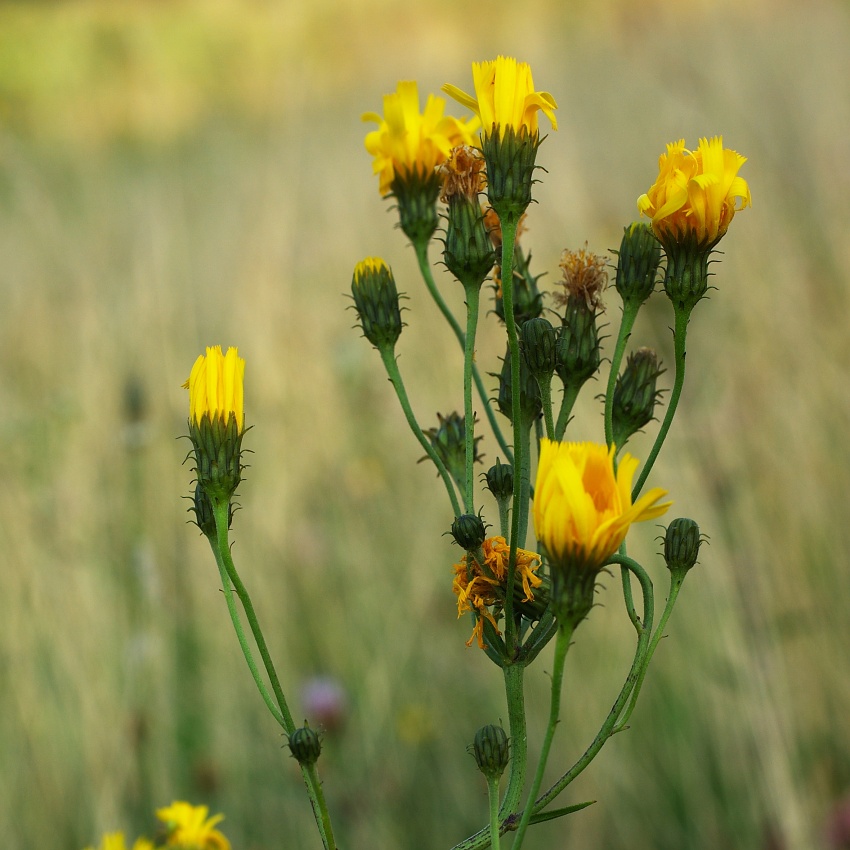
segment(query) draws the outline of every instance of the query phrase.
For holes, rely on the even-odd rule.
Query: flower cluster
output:
[[[468,552],[454,567],[455,575],[453,590],[457,597],[458,617],[473,610],[477,615],[477,622],[467,646],[477,637],[479,647],[485,649],[483,631],[486,619],[500,635],[496,620],[489,608],[504,602],[508,570],[510,549],[504,537],[497,536],[484,540],[482,546],[483,562]],[[542,579],[536,574],[542,560],[538,554],[518,548],[516,555],[516,575],[522,584],[525,602],[534,600],[533,589],[542,585]]]

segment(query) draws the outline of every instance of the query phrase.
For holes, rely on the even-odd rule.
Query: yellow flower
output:
[[[206,348],[206,355],[200,355],[193,366],[189,379],[182,386],[190,391],[190,423],[199,427],[205,415],[211,420],[219,418],[225,425],[231,413],[235,416],[238,433],[242,433],[244,425],[243,381],[244,377],[245,361],[238,356],[238,348],[230,347],[224,355],[220,346]]]
[[[477,622],[467,646],[477,637],[479,647],[484,649],[483,625],[486,618],[500,635],[496,621],[489,607],[503,602],[508,569],[510,548],[504,537],[496,536],[485,540],[482,545],[484,560],[483,565],[467,554],[454,566],[455,574],[453,590],[457,597],[458,617],[473,610],[478,614]],[[525,595],[523,601],[534,601],[533,589],[542,585],[542,579],[535,574],[541,563],[540,555],[518,548],[516,556],[516,575],[520,579]]]
[[[452,148],[462,144],[470,144],[478,123],[443,115],[446,100],[429,94],[424,111],[420,113],[418,87],[416,81],[399,81],[396,92],[384,96],[384,115],[372,112],[363,113],[362,120],[376,122],[379,128],[366,134],[365,147],[374,158],[373,173],[380,175],[379,189],[382,195],[390,194],[395,177],[432,177],[435,168],[447,158]]]
[[[166,824],[167,834],[166,847],[188,848],[186,850],[231,850],[230,842],[221,832],[214,828],[223,819],[223,815],[219,814],[207,819],[208,810],[208,806],[194,806],[182,801],[175,801],[169,806],[157,810],[157,817]]]
[[[615,448],[593,443],[555,442],[544,438],[541,442],[534,500],[534,520],[536,535],[554,565],[592,572],[598,571],[618,549],[625,538],[632,523],[658,518],[670,507],[670,502],[657,504],[667,493],[659,488],[652,489],[632,504],[631,494],[632,480],[639,461],[627,453],[623,455],[615,473],[614,466]]]
[[[472,64],[475,98],[450,84],[443,85],[442,90],[475,113],[480,118],[485,138],[493,134],[499,135],[503,129],[512,128],[518,136],[524,128],[530,137],[538,134],[538,111],[543,111],[552,124],[553,129],[557,130],[555,111],[557,104],[550,93],[535,91],[530,66],[511,57],[498,56],[496,60]]]
[[[99,850],[126,850],[126,845],[123,833],[118,832],[103,835]],[[146,838],[139,838],[134,842],[132,850],[154,850],[154,844]],[[87,848],[87,850],[93,850],[93,848]]]
[[[678,243],[694,241],[702,248],[712,247],[725,233],[736,211],[751,205],[750,190],[746,180],[737,174],[747,158],[732,150],[723,148],[722,137],[702,138],[696,151],[686,150],[684,139],[668,144],[666,153],[659,157],[659,175],[653,186],[637,200],[640,213],[651,218],[653,230],[661,242],[666,245],[669,240]]]

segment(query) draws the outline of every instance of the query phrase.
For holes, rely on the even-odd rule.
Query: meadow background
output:
[[[319,847],[299,776],[243,665],[207,542],[187,523],[186,394],[179,386],[205,344],[237,345],[245,358],[250,464],[234,525],[235,557],[256,602],[297,719],[308,713],[299,694],[312,676],[332,677],[346,692],[345,722],[327,734],[320,766],[343,848],[447,848],[484,823],[487,794],[466,748],[478,726],[505,717],[500,675],[480,651],[464,647],[470,624],[456,621],[449,577],[457,552],[442,535],[451,520],[438,479],[419,457],[375,354],[357,332],[345,296],[354,263],[368,254],[386,257],[409,298],[399,360],[423,425],[460,406],[460,353],[418,280],[413,255],[376,189],[359,119],[403,78],[417,78],[423,95],[447,81],[471,88],[470,62],[505,53],[532,63],[536,84],[557,97],[560,127],[540,149],[543,176],[524,242],[552,287],[562,248],[614,249],[667,141],[718,134],[744,155],[754,205],[731,226],[711,297],[693,315],[683,407],[650,482],[670,489],[676,515],[694,516],[712,541],[688,580],[631,722],[564,796],[564,803],[600,801],[578,815],[533,829],[529,849],[780,850],[850,847],[835,819],[850,820],[849,393],[850,334],[850,10],[846,2],[616,0],[449,3],[223,0],[0,2],[0,535],[0,842],[6,850],[79,850],[109,829],[151,833],[153,809],[180,797],[222,812],[234,848]],[[553,776],[580,755],[607,711],[630,661],[633,636],[614,580],[582,629],[568,661],[564,715],[551,761]],[[671,367],[670,310],[659,295],[642,316],[632,342],[655,345]],[[547,655],[529,672],[531,747],[539,746],[548,698]],[[667,582],[653,527],[638,527],[631,550],[647,561],[663,602]],[[573,437],[601,439],[599,384],[581,396]],[[477,352],[482,371],[496,371],[502,343],[492,316]],[[461,309],[459,288],[441,272],[437,277],[449,302]],[[498,453],[489,434],[482,447],[490,464]],[[612,295],[608,315],[614,329],[620,308]],[[652,430],[632,450],[645,457]]]

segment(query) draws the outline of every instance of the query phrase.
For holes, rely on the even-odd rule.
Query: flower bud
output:
[[[317,732],[305,724],[305,726],[298,728],[289,737],[288,745],[292,755],[300,764],[309,766],[316,762],[321,752],[321,740]]]
[[[438,456],[460,489],[464,491],[466,478],[466,455],[465,418],[455,411],[445,417],[438,413],[438,427],[427,429],[425,432]],[[480,462],[482,457],[477,450],[477,444],[484,438],[479,435],[474,438],[474,462]]]
[[[439,179],[434,172],[427,173],[423,170],[415,169],[405,174],[397,173],[390,186],[391,194],[396,201],[401,229],[414,245],[427,244],[437,229],[438,219],[436,204],[440,189]]]
[[[520,332],[520,341],[523,355],[531,373],[539,380],[552,378],[557,362],[557,348],[558,334],[549,321],[542,317],[527,320],[522,326]]]
[[[664,556],[668,569],[674,572],[686,573],[696,564],[702,540],[698,524],[690,518],[677,518],[672,521],[666,530],[664,540]]]
[[[497,259],[485,225],[479,203],[461,194],[451,196],[448,200],[448,216],[444,252],[444,259],[447,269],[465,286],[479,288],[492,269]]]
[[[628,357],[625,369],[618,377],[614,392],[612,407],[613,440],[619,450],[629,438],[652,420],[655,405],[660,394],[656,389],[657,378],[664,370],[659,369],[656,352],[648,348],[640,348]]]
[[[479,516],[472,514],[465,514],[455,518],[451,528],[451,533],[456,543],[465,550],[474,552],[480,548],[486,538],[486,531],[483,521]]]
[[[533,276],[529,269],[530,258],[525,257],[518,243],[514,255],[513,286],[512,294],[514,318],[517,326],[521,326],[528,321],[541,315],[543,308],[543,296],[538,287],[537,282],[540,276]],[[500,266],[496,266],[494,277],[496,285],[494,312],[504,323],[505,317]]]
[[[511,498],[513,494],[513,470],[511,465],[507,464],[502,464],[498,458],[496,462],[485,474],[486,486],[497,500],[507,500]]]
[[[399,302],[399,296],[391,270],[382,259],[369,257],[358,263],[355,268],[351,287],[356,309],[364,335],[376,348],[393,347],[401,333],[402,327]]]
[[[591,306],[580,296],[570,295],[566,304],[566,310],[557,346],[557,354],[556,371],[565,386],[578,389],[599,370],[601,359],[596,321],[596,308]]]
[[[625,304],[630,304],[636,307],[646,301],[654,289],[656,274],[661,260],[661,247],[650,226],[640,222],[635,222],[625,228],[618,255],[615,285]]]
[[[539,385],[536,379],[531,373],[523,357],[520,357],[520,406],[521,418],[524,426],[529,427],[542,412],[542,403]],[[499,388],[497,402],[500,412],[513,422],[513,402],[511,372],[511,353],[508,347],[503,363],[503,367],[499,377]]]
[[[475,758],[479,770],[489,779],[497,779],[501,777],[510,759],[510,749],[508,739],[503,727],[490,724],[480,728],[475,735],[473,744],[467,749]]]

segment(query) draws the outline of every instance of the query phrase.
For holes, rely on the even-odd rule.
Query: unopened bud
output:
[[[498,458],[496,463],[486,472],[485,477],[487,487],[497,500],[507,500],[511,498],[513,494],[513,470],[511,465],[507,464],[502,464]]]
[[[640,348],[629,356],[625,369],[618,377],[614,392],[612,408],[613,437],[616,447],[621,448],[632,435],[644,427],[652,420],[655,406],[660,394],[656,389],[657,379],[664,370],[658,368],[657,354],[650,348]]]
[[[657,271],[661,260],[661,247],[650,226],[641,222],[635,222],[625,228],[619,251],[615,285],[624,303],[639,306],[648,299],[654,289]]]
[[[319,734],[308,725],[306,725],[295,730],[289,737],[288,745],[292,755],[300,764],[311,765],[316,762],[321,752],[321,743]]]
[[[521,418],[524,426],[529,427],[542,412],[542,403],[539,385],[536,379],[531,373],[523,357],[520,357],[520,406]],[[508,347],[503,363],[503,367],[499,377],[499,388],[497,402],[500,412],[513,422],[513,401],[511,371],[511,353]]]
[[[497,779],[501,777],[510,759],[510,749],[508,739],[503,727],[490,724],[481,728],[476,732],[474,741],[469,751],[474,757],[480,771],[488,778],[493,778]]]
[[[486,530],[483,521],[479,516],[472,514],[465,514],[455,518],[451,528],[451,533],[456,543],[466,551],[476,551],[483,543],[486,537]]]
[[[601,359],[596,321],[596,308],[588,305],[584,298],[570,294],[566,304],[566,310],[557,346],[556,372],[566,387],[577,389],[596,373],[601,363]]]
[[[520,340],[524,357],[531,373],[539,380],[552,378],[557,362],[557,349],[558,333],[549,321],[542,317],[527,320],[522,326],[520,332]]]
[[[702,542],[699,526],[696,522],[688,518],[677,518],[672,521],[666,530],[664,540],[664,557],[668,568],[673,572],[686,573],[696,564]]]
[[[448,198],[448,217],[444,253],[444,260],[448,269],[465,287],[470,286],[478,288],[490,273],[496,260],[496,256],[486,228],[478,201],[458,193]]]
[[[465,489],[466,473],[466,427],[465,418],[455,411],[445,417],[438,413],[438,427],[427,429],[425,433],[429,438],[432,446],[448,471],[461,490]],[[480,462],[482,457],[477,450],[478,444],[483,437],[479,435],[474,438],[474,462]]]
[[[399,301],[399,296],[391,270],[382,259],[370,257],[358,263],[354,271],[351,287],[356,309],[364,335],[377,348],[394,346],[402,330]]]

